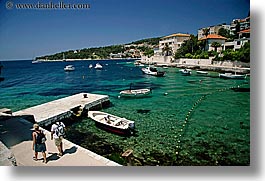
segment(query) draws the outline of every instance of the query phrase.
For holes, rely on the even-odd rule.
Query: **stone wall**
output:
[[[0,141],[0,166],[17,166],[16,160],[13,153]]]

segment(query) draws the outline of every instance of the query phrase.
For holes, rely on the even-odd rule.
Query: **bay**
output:
[[[141,67],[134,66],[133,60],[114,60],[59,62],[45,62],[34,64],[28,61],[2,61],[4,67],[2,75],[6,79],[0,83],[0,108],[6,107],[16,111],[81,92],[110,95],[111,106],[101,111],[109,113],[135,121],[137,132],[136,136],[122,137],[97,128],[91,118],[84,118],[68,125],[67,139],[86,148],[126,166],[126,160],[120,155],[128,149],[133,149],[134,165],[159,165],[163,166],[178,165],[250,165],[250,92],[235,92],[229,88],[239,86],[250,87],[250,79],[244,80],[226,80],[218,78],[218,72],[210,72],[210,77],[198,76],[194,70],[191,76],[182,76],[177,68],[162,69],[167,72],[165,77],[156,77],[145,75],[141,72]],[[131,99],[119,97],[119,91],[129,88],[131,82],[134,88],[152,88],[152,94],[144,98]],[[94,65],[98,62],[103,66],[103,70],[89,69],[89,63]],[[71,72],[65,72],[63,68],[69,64],[75,65],[76,70]]]

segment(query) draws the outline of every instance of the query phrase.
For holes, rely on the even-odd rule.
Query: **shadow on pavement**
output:
[[[76,152],[77,150],[78,149],[74,146],[70,147],[72,148],[66,149],[65,148],[64,154],[72,154]]]

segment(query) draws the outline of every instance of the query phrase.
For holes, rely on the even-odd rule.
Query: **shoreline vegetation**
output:
[[[198,45],[195,55],[199,52],[200,56],[190,56],[193,54],[189,50],[194,50],[195,46],[193,49],[190,48],[190,44],[198,44],[196,37],[192,35],[192,38],[189,40],[184,42],[174,56],[164,56],[164,59],[173,59],[172,61],[166,62],[154,63],[147,60],[154,56],[154,49],[158,47],[161,37],[144,39],[127,44],[119,45],[114,45],[102,47],[90,48],[86,48],[79,50],[71,50],[50,55],[45,56],[37,57],[31,63],[52,62],[62,62],[85,61],[120,60],[134,60],[139,63],[146,65],[154,64],[159,67],[163,67],[164,66],[168,67],[187,68],[220,72],[235,72],[241,73],[250,74],[250,43],[247,43],[238,50],[233,51],[229,49],[221,52],[210,51],[206,51],[200,50]]]

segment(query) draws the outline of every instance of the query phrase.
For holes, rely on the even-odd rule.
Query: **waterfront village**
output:
[[[46,56],[36,57],[37,61],[69,61],[78,60],[123,59],[136,59],[138,64],[154,64],[158,66],[169,66],[206,69],[217,71],[230,71],[236,69],[242,73],[250,73],[250,16],[243,19],[233,19],[230,24],[219,24],[201,28],[197,32],[197,36],[185,33],[176,33],[162,37],[145,39],[122,45],[115,45],[106,47],[90,48],[79,50],[72,50],[51,55]]]
[[[202,70],[225,71],[234,71],[236,68],[239,73],[250,74],[250,16],[243,19],[233,19],[229,25],[225,24],[220,24],[198,29],[197,36],[185,33],[177,33],[162,37],[145,39],[133,42],[129,44],[95,48],[90,48],[79,50],[72,50],[55,54],[38,57],[33,61],[68,61],[79,60],[136,59],[135,64],[142,64],[149,65],[193,68],[197,68]],[[10,165],[41,166],[44,164],[31,160],[32,154],[24,148],[30,148],[32,143],[31,137],[28,137],[28,132],[32,127],[31,123],[24,120],[33,118],[28,115],[34,115],[33,119],[42,126],[46,126],[51,124],[56,120],[60,120],[72,114],[73,108],[88,110],[95,107],[101,107],[109,102],[108,96],[85,93],[81,93],[64,98],[12,113],[12,110],[6,108],[0,109],[0,117],[13,117],[7,121],[1,121],[2,126],[14,131],[14,135],[7,131],[3,135],[3,140],[9,140],[8,144],[14,145],[10,151],[0,140],[1,160],[0,165]],[[120,165],[67,140],[64,140],[64,145],[69,154],[60,159],[52,154],[50,157],[59,161],[53,162],[49,162],[49,166],[63,166],[67,165],[76,166],[120,166]],[[47,145],[52,153],[56,153],[56,149],[51,141],[50,134],[48,134]],[[131,152],[128,149],[123,155],[126,159],[130,157]],[[95,112],[91,117],[97,117],[104,118],[99,113]],[[14,142],[15,139],[10,141],[9,137],[13,138],[18,137],[20,142]],[[132,122],[128,125],[133,126]]]

